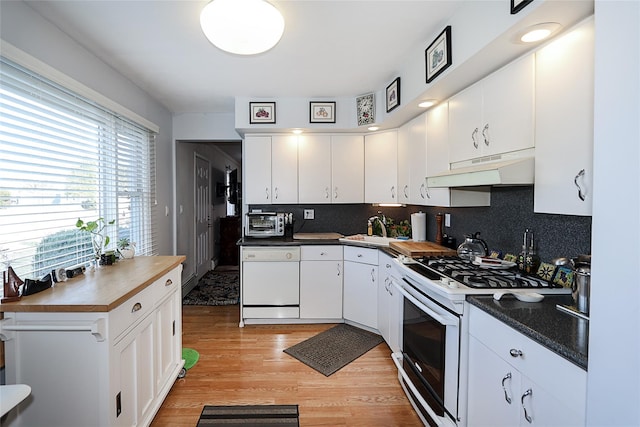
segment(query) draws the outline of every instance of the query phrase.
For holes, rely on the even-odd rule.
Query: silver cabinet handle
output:
[[[341,263],[337,263],[337,276],[340,276],[341,275],[340,264]]]
[[[165,283],[165,286],[171,286],[173,283],[171,279],[167,279]]]
[[[420,188],[419,192],[422,199],[426,198],[425,197],[425,183],[422,183],[420,187]]]
[[[372,268],[371,273],[372,282],[375,282],[375,270],[376,269]]]
[[[527,389],[521,398],[521,402],[524,413],[524,416],[528,423],[532,423],[532,417],[528,414],[524,401],[526,396],[532,396],[532,389]]]
[[[473,145],[477,150],[478,147],[477,136],[479,129],[476,127],[472,133],[471,135],[472,139]]]
[[[327,187],[325,187],[325,199],[328,199],[329,197],[329,188]]]
[[[512,376],[510,372],[503,377],[502,382],[501,382],[504,393],[505,399],[509,405],[510,403],[511,405],[512,400],[510,396],[508,394],[507,390],[505,386],[505,381],[512,378]]]
[[[134,304],[132,308],[131,313],[134,313],[142,309],[142,307],[141,303],[138,302]]]
[[[385,268],[390,269],[391,268],[391,264],[387,263],[386,265],[385,263]]]
[[[521,357],[523,356],[523,352],[521,350],[517,349],[510,349],[510,355],[515,358],[516,357]]]
[[[488,146],[490,142],[488,133],[489,129],[489,125],[487,122],[484,127],[482,131],[482,135],[484,140],[485,145]]]
[[[334,198],[337,199],[338,197],[338,189],[337,185],[334,189]]]
[[[578,182],[578,179],[584,177],[585,173],[585,169],[581,169],[574,179],[574,183],[578,190],[578,197],[579,197],[581,201],[585,201],[585,195],[581,187]]]
[[[275,187],[274,192],[274,196],[277,201],[278,198],[278,187]]]
[[[407,193],[408,185],[405,185],[403,191],[405,199],[408,199],[409,197]]]
[[[322,252],[321,251],[320,256],[325,256],[328,254],[326,252]]]
[[[363,257],[363,255],[359,253],[358,255],[357,253],[357,257],[359,258]]]
[[[396,186],[392,186],[391,189],[391,193],[392,199],[395,199],[396,198],[395,187]]]
[[[268,201],[269,197],[269,188],[267,187],[265,187],[265,197]]]

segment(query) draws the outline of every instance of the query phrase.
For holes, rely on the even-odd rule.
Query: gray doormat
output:
[[[383,338],[379,335],[347,324],[340,324],[300,343],[288,348],[283,351],[323,374],[329,376],[383,342]]]
[[[298,415],[298,405],[263,405],[241,406],[212,406],[208,405],[203,408],[201,416],[196,427],[220,427],[225,426],[262,427],[270,426],[291,427],[299,427]]]

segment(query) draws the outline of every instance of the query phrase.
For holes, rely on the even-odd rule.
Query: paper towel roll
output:
[[[412,236],[413,241],[426,241],[426,213],[419,212],[411,214],[411,218]]]

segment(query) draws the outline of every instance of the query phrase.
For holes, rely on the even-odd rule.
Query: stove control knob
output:
[[[455,280],[451,280],[448,285],[450,289],[451,288],[458,288],[459,284]]]

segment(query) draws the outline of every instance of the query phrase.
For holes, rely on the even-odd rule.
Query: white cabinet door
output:
[[[454,96],[449,101],[450,162],[453,163],[485,156],[505,153],[533,147],[533,128],[534,60],[533,55],[528,55],[510,64]]]
[[[342,319],[343,270],[343,263],[341,260],[319,261],[308,261],[302,260],[300,263],[300,318],[331,319]]]
[[[359,135],[337,135],[331,137],[331,157],[332,189],[332,203],[364,203],[364,137]]]
[[[299,203],[318,203],[322,204],[331,203],[331,147],[332,145],[331,136],[327,135],[307,135],[298,137],[298,197]]]
[[[401,312],[402,297],[396,290],[393,285],[394,277],[393,273],[394,269],[392,258],[386,254],[380,253],[378,269],[379,274],[378,289],[378,330],[386,342],[393,352],[400,352],[400,333],[402,325]]]
[[[244,141],[243,154],[243,170],[244,174],[243,191],[243,197],[247,204],[268,204],[272,203],[271,172],[271,137],[255,136],[247,136]]]
[[[398,203],[402,203],[406,204],[411,203],[411,160],[412,154],[411,150],[410,121],[397,130],[397,143],[398,163],[397,167],[398,199]]]
[[[594,53],[594,21],[589,21],[568,34],[554,41],[536,53],[536,127],[534,211],[541,213],[580,215],[592,215],[593,181],[593,147]]]
[[[120,385],[119,390],[115,397],[114,407],[116,412],[115,425],[120,426],[134,426],[143,424],[143,420],[149,416],[155,396],[154,337],[154,315],[149,315],[129,333],[123,337],[121,341],[114,346],[114,355],[116,362],[116,367],[114,374],[118,375],[118,380]]]
[[[519,372],[474,337],[470,335],[469,340],[468,410],[468,427],[476,426],[511,427],[519,425],[520,398],[520,376]]]
[[[393,130],[365,136],[365,203],[398,203],[397,178],[398,156],[398,150],[397,131]]]
[[[515,403],[519,406],[520,414],[520,426],[526,426],[555,427],[575,427],[584,426],[585,417],[573,408],[566,406],[551,393],[527,377],[522,374],[521,379],[520,393],[514,397]]]
[[[156,352],[155,352],[157,372],[156,379],[156,389],[159,390],[169,379],[180,362],[181,356],[181,340],[177,339],[181,335],[179,318],[181,314],[181,293],[179,291],[173,293],[161,303],[156,311]]]
[[[364,264],[345,260],[344,265],[345,270],[344,275],[343,314],[345,319],[356,322],[360,324],[374,329],[378,329],[377,320],[377,303],[378,291],[377,287],[378,277],[378,269],[377,265]]]
[[[534,147],[534,55],[528,55],[510,64],[486,78],[483,82],[483,121],[480,135],[483,156],[505,153]]]
[[[294,135],[289,136],[271,136],[271,180],[273,195],[271,201],[274,204],[291,204],[298,203],[298,138]]]
[[[435,175],[449,170],[449,110],[448,103],[445,102],[428,110],[426,114],[426,167],[425,176]],[[447,188],[431,188],[425,187],[426,202],[424,204],[428,206],[441,206],[445,207],[450,206],[450,190]]]
[[[425,205],[426,201],[426,115],[422,114],[408,122],[398,129],[398,203]]]

